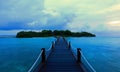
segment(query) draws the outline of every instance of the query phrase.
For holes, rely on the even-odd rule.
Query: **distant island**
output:
[[[69,30],[53,30],[55,31],[49,30],[42,30],[41,32],[29,31],[21,31],[17,33],[16,38],[26,38],[39,37],[47,37],[58,36],[71,37],[94,37],[97,35],[87,32],[72,32]]]

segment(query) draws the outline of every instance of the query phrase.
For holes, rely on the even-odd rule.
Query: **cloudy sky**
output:
[[[54,30],[55,29],[68,29],[74,31],[86,31],[95,33],[99,35],[105,35],[103,34],[110,35],[115,35],[120,36],[119,34],[120,30],[120,0],[0,0],[0,35],[3,34],[17,34],[15,33],[21,30],[35,30],[50,29]]]

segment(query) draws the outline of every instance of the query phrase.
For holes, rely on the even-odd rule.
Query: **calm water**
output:
[[[39,54],[41,50],[41,48],[50,48],[51,42],[55,40],[54,38],[21,38],[23,39],[17,38],[0,38],[0,72],[27,72],[28,70],[34,62]]]
[[[69,41],[71,41],[73,49],[74,48],[81,48],[83,53],[84,53],[85,57],[87,58],[90,63],[94,68],[97,72],[120,72],[120,38],[112,38],[100,37],[97,37],[93,38],[68,38]]]

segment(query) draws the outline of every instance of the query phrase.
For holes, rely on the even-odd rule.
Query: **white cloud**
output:
[[[50,15],[54,17],[59,17],[60,15],[60,13],[52,9],[45,9],[41,12],[46,15]]]
[[[28,26],[35,26],[38,22],[39,21],[34,21],[30,23],[28,23]]]
[[[120,0],[96,0],[98,1],[92,0],[56,0],[58,1],[54,0],[46,0],[45,3],[45,8],[50,8],[62,13],[63,14],[67,15],[72,14],[76,16],[72,18],[71,21],[66,24],[64,28],[67,29],[73,30],[76,31],[92,31],[96,32],[109,31],[113,29],[111,28],[110,30],[110,26],[109,26],[105,23],[107,22],[114,19],[115,20],[117,19],[118,20],[120,19],[119,15],[120,15],[119,13],[120,7],[119,8],[120,4]]]
[[[4,28],[10,27],[14,29],[14,27],[20,26],[21,30],[22,28],[29,29],[40,29],[44,27],[48,27],[50,28],[54,26],[55,27],[61,25],[63,29],[69,29],[79,31],[87,31],[103,31],[112,31],[113,28],[113,31],[116,27],[114,25],[112,29],[107,23],[111,21],[119,21],[120,19],[120,0],[33,0],[35,1],[29,0],[1,0],[0,3],[0,28],[3,29],[2,27],[6,27]],[[16,21],[17,22],[20,22],[24,24],[17,25]],[[11,24],[11,22],[13,23],[15,24]],[[119,29],[118,31],[120,31]]]
[[[0,1],[1,2],[3,3],[0,3],[1,4],[2,4],[0,8],[0,17],[2,17],[7,21],[5,22],[16,21],[24,21],[30,19],[31,19],[36,16],[39,15],[40,17],[40,12],[44,7],[43,3],[44,5],[44,0],[33,0],[35,1],[27,0],[18,0],[20,1],[16,0],[9,0],[11,1],[8,0],[7,2],[3,1]]]
[[[103,22],[99,22],[102,20],[94,19],[95,18],[91,19],[89,18],[90,21],[87,21],[85,17],[85,19],[83,19],[78,16],[78,17],[75,18],[64,27],[67,29],[69,29],[75,31],[88,31],[95,32],[99,32],[107,30],[107,26],[108,25],[104,24],[104,20]]]

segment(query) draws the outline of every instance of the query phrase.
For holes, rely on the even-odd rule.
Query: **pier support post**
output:
[[[42,48],[41,51],[43,50],[42,55],[42,63],[45,63],[46,59],[45,50],[45,48]]]
[[[77,48],[77,62],[80,63],[81,61],[81,49],[79,48]]]

